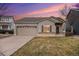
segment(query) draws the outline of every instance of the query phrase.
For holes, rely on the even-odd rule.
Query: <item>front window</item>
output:
[[[2,29],[4,30],[8,30],[8,25],[2,25]]]
[[[50,32],[50,25],[43,25],[43,32]]]

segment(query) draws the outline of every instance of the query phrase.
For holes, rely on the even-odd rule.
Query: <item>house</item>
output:
[[[22,19],[18,20],[15,21],[16,26],[16,30],[15,31],[16,35],[35,35],[41,33],[46,33],[59,34],[63,33],[66,31],[62,28],[64,28],[63,23],[64,25],[64,20],[58,17],[52,17],[54,16],[50,17],[26,17]]]
[[[66,34],[69,35],[67,34],[74,35],[79,35],[79,9],[71,9],[68,14],[66,20],[67,18],[66,25]]]
[[[3,34],[8,33],[13,34],[14,33],[14,29],[15,25],[13,16],[0,16],[0,31],[1,35],[3,32]]]

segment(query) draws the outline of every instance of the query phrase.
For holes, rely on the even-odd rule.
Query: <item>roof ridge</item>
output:
[[[51,20],[52,21],[52,19],[51,18],[55,19],[53,21],[58,22],[63,22],[63,19],[62,21],[60,20],[61,18],[59,16],[60,19],[57,18],[59,17],[32,17],[34,18],[26,17],[25,17],[19,20],[14,21],[17,23],[38,23],[45,20]]]

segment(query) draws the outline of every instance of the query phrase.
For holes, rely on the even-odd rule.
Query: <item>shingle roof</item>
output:
[[[32,23],[36,24],[42,21],[49,20],[55,23],[63,23],[63,19],[62,19],[58,17],[26,17],[19,20],[16,20],[15,23],[18,24],[31,23],[32,25]]]
[[[14,17],[12,16],[1,16],[0,14],[0,17]]]
[[[66,18],[69,22],[69,19],[71,23],[73,20],[73,23],[76,19],[77,21],[79,17],[79,9],[71,9],[68,14]]]
[[[67,20],[70,24],[71,25],[75,24],[76,22],[76,25],[78,21],[79,23],[79,9],[71,9],[68,14],[66,18]]]

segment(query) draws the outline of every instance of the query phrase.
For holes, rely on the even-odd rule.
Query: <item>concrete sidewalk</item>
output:
[[[8,56],[12,54],[17,50],[20,48],[34,37],[36,36],[10,36],[12,37],[3,38],[5,39],[0,39],[0,52],[4,55]]]
[[[41,34],[37,34],[37,37],[64,37],[66,35],[64,34],[54,34],[50,33],[46,34],[47,33],[43,34],[45,33]]]

